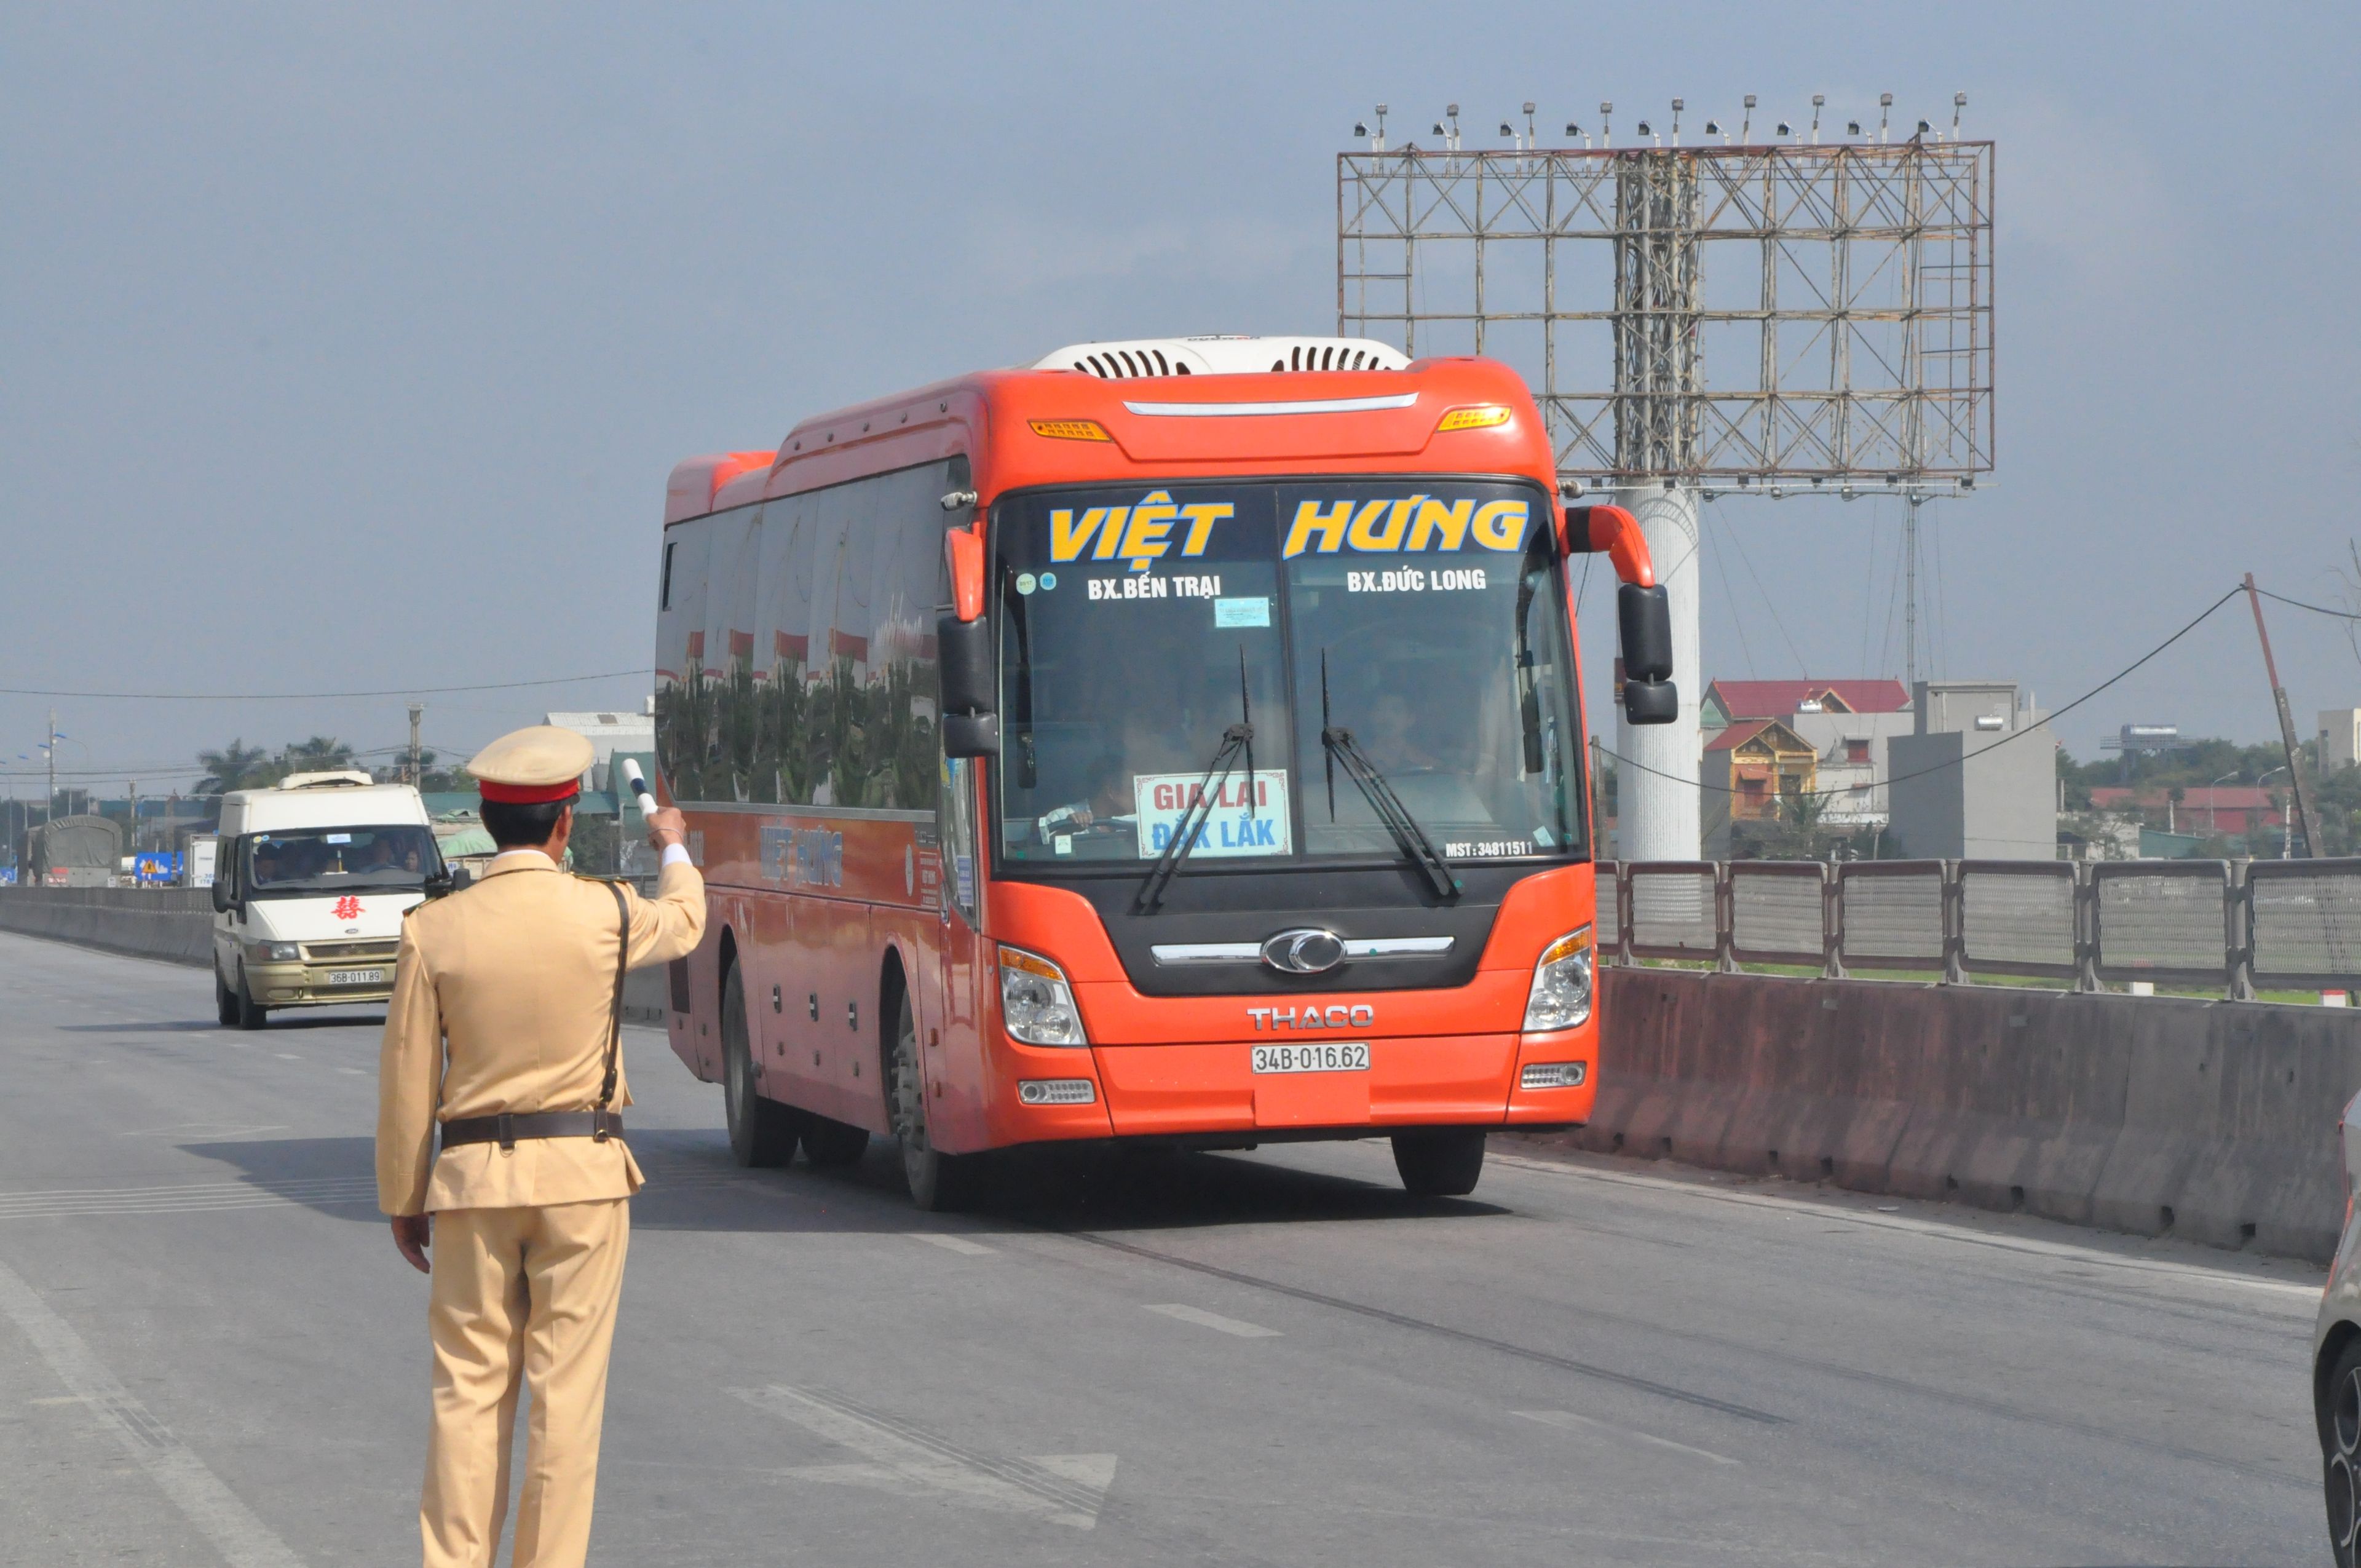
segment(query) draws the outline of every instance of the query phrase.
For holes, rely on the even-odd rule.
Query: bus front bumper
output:
[[[1552,1035],[1477,1035],[1366,1039],[1370,1058],[1365,1069],[1256,1073],[1253,1042],[1094,1047],[1092,1053],[1113,1131],[1120,1136],[1303,1128],[1565,1125],[1588,1120],[1595,1094],[1596,1025]],[[1524,1087],[1527,1078],[1580,1080],[1562,1087]],[[1528,1075],[1529,1066],[1554,1069]]]

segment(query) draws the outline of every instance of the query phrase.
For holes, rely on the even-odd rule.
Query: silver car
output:
[[[2340,1135],[2347,1199],[2344,1225],[2314,1330],[2313,1391],[2318,1431],[2323,1455],[2327,1516],[2334,1560],[2339,1568],[2361,1568],[2361,1542],[2356,1540],[2361,1527],[2361,1245],[2356,1245],[2354,1193],[2361,1179],[2361,1095],[2356,1095],[2343,1113]]]

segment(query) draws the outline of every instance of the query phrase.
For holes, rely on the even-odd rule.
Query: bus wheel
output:
[[[1391,1141],[1396,1165],[1406,1191],[1422,1197],[1463,1196],[1472,1191],[1479,1180],[1486,1152],[1486,1132],[1481,1129],[1394,1135]]]
[[[241,963],[233,997],[236,1025],[242,1030],[259,1030],[267,1025],[268,1010],[254,1001]]]
[[[928,1135],[924,1080],[909,997],[906,989],[898,995],[894,1038],[889,1062],[889,1107],[907,1186],[915,1206],[924,1212],[939,1212],[961,1208],[972,1194],[974,1159],[943,1154],[932,1146]]]
[[[739,968],[733,961],[724,982],[722,1014],[725,1112],[732,1157],[741,1167],[759,1168],[782,1166],[792,1160],[797,1141],[797,1114],[790,1108],[763,1098],[757,1091],[741,977]]]
[[[217,1020],[222,1026],[234,1026],[239,1022],[239,1015],[237,1001],[215,966],[213,970],[216,998]]]

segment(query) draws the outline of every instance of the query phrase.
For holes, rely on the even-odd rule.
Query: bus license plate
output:
[[[324,983],[331,986],[351,986],[385,984],[389,979],[388,972],[382,969],[336,970],[328,971],[324,977]]]
[[[1251,1069],[1255,1074],[1354,1071],[1367,1071],[1370,1065],[1369,1046],[1365,1043],[1321,1043],[1257,1046],[1252,1047]]]

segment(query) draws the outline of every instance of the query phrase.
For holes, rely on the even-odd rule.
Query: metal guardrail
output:
[[[1829,979],[1858,970],[1935,970],[1949,983],[1980,974],[2062,979],[2087,992],[2113,981],[2221,987],[2231,1000],[2252,999],[2257,987],[2361,989],[2361,858],[2294,861],[1947,861],[1845,862],[1730,861],[1598,862],[1598,948],[1607,962],[1650,959],[1710,962],[1726,970],[1745,963],[1816,966]]]

